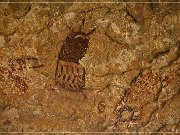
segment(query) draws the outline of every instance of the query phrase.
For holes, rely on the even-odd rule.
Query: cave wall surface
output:
[[[101,1],[98,3],[89,1],[85,3],[78,1],[64,1],[68,3],[55,3],[58,1],[32,1],[31,2],[17,3],[11,1],[8,3],[1,1],[0,6],[0,132],[135,132],[139,133],[144,132],[148,133],[153,132],[180,132],[180,129],[180,46],[180,4],[174,1],[162,0],[163,3],[153,3],[157,0],[141,0],[140,3],[109,3]],[[79,31],[81,27],[82,32],[87,33],[95,29],[89,36],[89,42],[87,50],[83,58],[79,60],[79,64],[85,69],[85,89],[82,91],[72,91],[56,85],[55,78],[58,56],[66,38],[70,33]],[[72,72],[68,73],[71,77]]]

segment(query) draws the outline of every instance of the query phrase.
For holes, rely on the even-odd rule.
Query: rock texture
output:
[[[174,3],[69,3],[30,3],[0,3],[0,131],[3,132],[135,132],[139,133],[144,132],[148,134],[161,134],[161,132],[180,132],[180,126],[180,56],[180,4]],[[89,42],[87,51],[84,57],[79,61],[80,65],[84,67],[86,72],[85,89],[83,92],[77,92],[66,90],[55,85],[55,73],[57,64],[58,56],[64,41],[71,31],[77,31],[81,28],[82,32],[87,33],[95,28],[93,33],[89,35]],[[85,20],[83,25],[82,23],[83,18]]]

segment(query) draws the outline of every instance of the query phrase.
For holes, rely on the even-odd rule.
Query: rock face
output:
[[[157,132],[180,132],[180,127],[180,67],[180,4],[174,3],[86,3],[72,2],[64,3],[0,3],[0,132],[97,132]],[[83,77],[85,73],[85,87],[83,91],[72,91],[58,86],[55,82],[55,74],[57,66],[58,56],[66,38],[72,32],[82,32],[88,34],[88,46],[86,52],[80,60],[76,62],[83,70]],[[60,78],[65,82],[74,83],[73,80],[78,81],[76,73],[81,72],[75,67],[72,71],[62,66],[61,72],[70,77]],[[74,38],[83,40],[81,34]],[[66,52],[69,56],[68,51],[72,51],[70,47]],[[79,46],[78,42],[71,44]]]

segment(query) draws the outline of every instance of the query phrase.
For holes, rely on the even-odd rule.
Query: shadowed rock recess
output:
[[[180,4],[176,3],[86,3],[75,3],[71,2],[65,3],[0,3],[0,132],[133,132],[151,134],[160,134],[163,132],[173,132],[175,133],[180,131],[180,26]],[[70,87],[77,89],[82,86],[84,89],[71,91]],[[72,54],[77,52],[78,59]],[[61,87],[61,81],[65,87]],[[64,59],[67,55],[69,60]],[[63,45],[65,50],[61,50]],[[72,59],[76,59],[75,64]]]

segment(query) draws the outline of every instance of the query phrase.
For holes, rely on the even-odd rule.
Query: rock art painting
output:
[[[84,1],[78,0],[6,0],[0,0],[0,133],[22,133],[26,134],[30,133],[37,134],[39,133],[50,134],[72,133],[77,134],[81,133],[112,134],[150,134],[154,135],[169,134],[180,134],[180,4],[178,0],[101,0],[97,1],[93,0]]]

